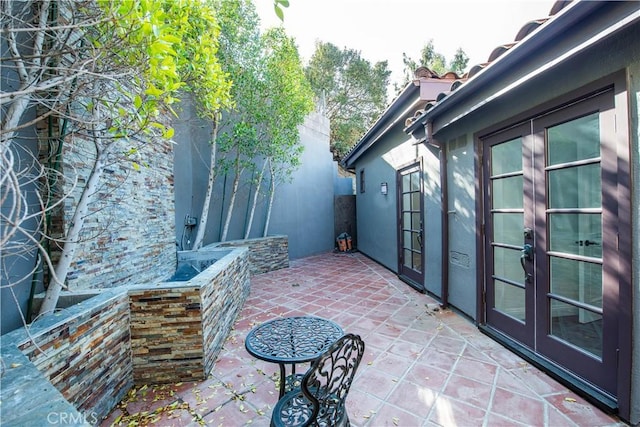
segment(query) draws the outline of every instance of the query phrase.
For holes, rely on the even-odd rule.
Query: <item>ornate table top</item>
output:
[[[310,316],[299,316],[293,317],[279,318],[266,322],[256,327],[249,332],[245,340],[245,346],[248,352],[255,357],[266,361],[282,363],[299,363],[311,361],[320,355],[327,348],[344,334],[343,330],[338,324],[326,319]]]

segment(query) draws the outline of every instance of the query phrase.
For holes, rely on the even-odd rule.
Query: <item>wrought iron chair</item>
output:
[[[365,343],[358,335],[346,334],[329,347],[324,353],[312,362],[308,371],[304,374],[300,386],[288,392],[278,401],[273,410],[271,422],[271,427],[290,426],[350,426],[345,404],[347,395],[364,352]]]

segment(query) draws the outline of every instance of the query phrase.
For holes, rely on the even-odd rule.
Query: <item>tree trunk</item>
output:
[[[31,47],[31,60],[27,63],[23,60],[16,34],[13,28],[3,28],[9,31],[5,34],[9,52],[7,56],[7,61],[14,60],[16,73],[21,83],[17,91],[22,93],[10,99],[11,104],[2,121],[2,131],[0,131],[0,142],[3,146],[14,137],[16,129],[36,91],[32,87],[37,87],[43,71],[41,54],[42,54],[48,22],[47,18],[50,6],[50,0],[43,0],[39,5],[38,30]],[[20,6],[9,1],[5,7],[11,8]],[[9,15],[13,15],[13,11],[9,9]],[[3,103],[8,101],[0,101]]]
[[[208,217],[214,185],[217,173],[216,166],[217,137],[218,129],[218,120],[215,120],[212,132],[210,163],[207,188],[198,225],[197,233],[193,244],[192,249],[196,250],[201,248],[203,243]]]
[[[235,174],[232,188],[232,192],[225,222],[221,238],[221,241],[226,241],[227,236],[234,207],[236,197],[239,185],[240,177],[242,171],[240,165],[239,153],[237,153],[235,164]]]
[[[15,135],[15,130],[17,127],[29,104],[31,97],[25,95],[19,97],[13,101],[2,123],[2,132],[0,132],[0,144],[3,150],[8,148],[9,145]]]
[[[259,174],[255,192],[253,196],[253,200],[248,222],[245,232],[244,239],[248,239],[250,235],[253,219],[255,212],[258,197],[260,190],[261,184],[264,174],[265,168],[267,163],[266,159]]]
[[[270,179],[269,194],[269,200],[266,215],[264,228],[263,233],[263,237],[268,237],[268,231],[273,203],[275,190],[275,182],[274,171],[271,159],[268,159],[269,165],[270,176],[271,180]]]
[[[67,233],[62,251],[62,255],[55,269],[55,273],[48,287],[41,307],[39,312],[39,316],[49,313],[54,311],[56,306],[70,266],[75,256],[81,232],[90,202],[98,187],[101,176],[104,171],[107,149],[103,150],[100,149],[100,144],[96,142],[97,154],[96,159],[86,185],[83,191],[71,221],[70,227]]]

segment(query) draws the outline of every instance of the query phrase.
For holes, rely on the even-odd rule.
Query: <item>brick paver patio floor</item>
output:
[[[433,298],[417,292],[401,281],[393,273],[359,253],[347,254],[328,253],[292,261],[289,268],[252,277],[250,295],[208,379],[197,383],[180,383],[133,390],[130,397],[102,425],[127,425],[127,415],[156,426],[268,426],[272,407],[277,401],[278,365],[254,359],[244,348],[244,338],[250,329],[259,323],[281,316],[314,315],[335,320],[347,332],[360,333],[366,344],[366,352],[346,402],[352,426],[590,426],[623,425],[615,416],[608,415],[484,335],[467,319],[450,310],[441,310]]]

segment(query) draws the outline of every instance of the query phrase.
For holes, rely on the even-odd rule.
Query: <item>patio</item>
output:
[[[347,254],[328,253],[291,262],[290,268],[254,276],[251,280],[251,294],[208,379],[201,382],[142,387],[131,391],[128,397],[101,425],[126,425],[135,418],[140,425],[151,424],[161,426],[238,426],[243,425],[268,426],[272,407],[277,400],[278,366],[252,358],[244,348],[244,338],[250,329],[260,323],[277,317],[309,314],[332,319],[349,332],[360,334],[366,343],[365,354],[346,402],[352,426],[524,426],[583,426],[626,425],[613,416],[607,415],[540,371],[479,332],[469,320],[450,310],[439,310],[437,301],[414,290],[399,280],[393,273],[359,253]]]

